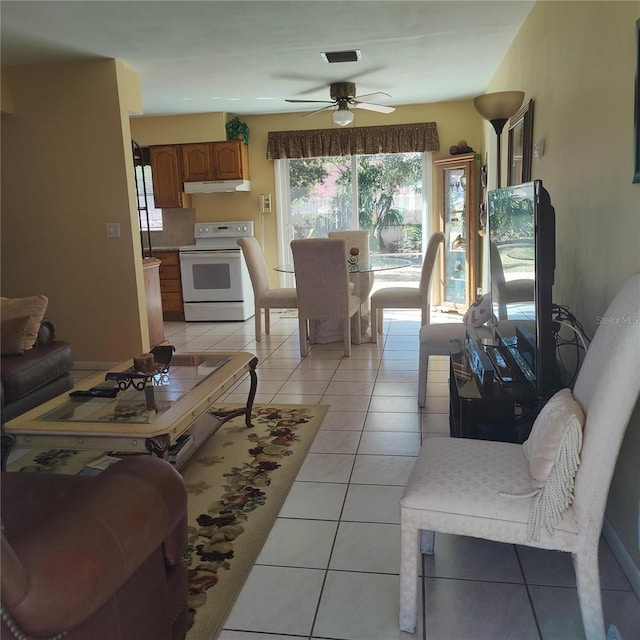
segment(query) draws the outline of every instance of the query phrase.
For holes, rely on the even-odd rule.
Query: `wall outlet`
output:
[[[120,223],[106,223],[106,236],[109,238],[120,238]]]

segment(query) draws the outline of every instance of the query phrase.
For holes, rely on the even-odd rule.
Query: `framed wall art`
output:
[[[531,180],[531,171],[533,140],[533,100],[528,100],[510,120],[508,135],[508,169],[507,182],[508,186],[520,184]]]

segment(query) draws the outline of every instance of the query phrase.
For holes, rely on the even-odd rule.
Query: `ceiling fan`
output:
[[[319,112],[324,110],[336,108],[333,113],[332,117],[334,122],[341,126],[345,126],[353,121],[354,117],[351,109],[358,108],[387,114],[394,111],[395,107],[380,105],[369,102],[391,97],[390,95],[382,92],[373,93],[360,96],[356,96],[356,88],[355,83],[349,82],[335,82],[330,85],[330,93],[331,101],[289,99],[285,100],[290,103],[318,103],[325,102],[329,105],[321,108],[304,115],[305,117]]]

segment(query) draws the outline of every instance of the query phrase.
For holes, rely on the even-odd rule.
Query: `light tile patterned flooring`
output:
[[[426,632],[423,606],[416,635],[400,633],[397,626],[399,575],[399,499],[422,442],[429,437],[448,437],[448,374],[446,358],[432,358],[428,382],[427,407],[421,412],[417,406],[418,339],[419,315],[410,311],[386,311],[384,343],[353,346],[351,358],[343,358],[342,343],[315,346],[305,359],[298,354],[297,319],[273,313],[271,336],[256,344],[252,319],[243,323],[166,323],[166,338],[180,350],[236,349],[252,351],[259,357],[257,402],[328,404],[330,409],[269,536],[225,624],[218,640],[297,640],[304,639],[377,640],[417,639],[442,640],[573,640],[583,637],[570,555],[438,533],[435,556],[423,558],[423,594],[429,614]],[[604,540],[600,559],[606,625],[615,624],[625,640],[640,639],[640,604]],[[243,381],[226,397],[230,401],[245,401],[249,381]]]

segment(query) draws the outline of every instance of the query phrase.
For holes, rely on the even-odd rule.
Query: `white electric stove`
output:
[[[195,244],[179,248],[185,321],[245,321],[254,314],[254,295],[247,267],[241,251],[236,242],[237,238],[255,235],[252,221],[233,221],[229,222],[197,222],[194,228]]]

